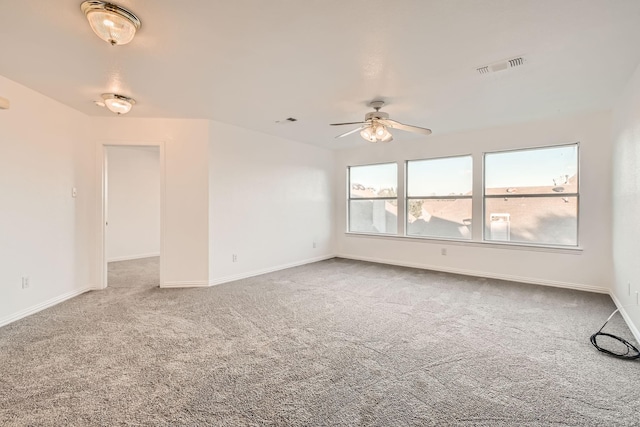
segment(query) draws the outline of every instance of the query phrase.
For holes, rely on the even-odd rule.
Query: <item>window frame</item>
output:
[[[580,193],[581,185],[581,142],[573,140],[574,142],[553,143],[541,145],[534,145],[503,149],[495,148],[487,150],[478,149],[462,154],[447,155],[424,158],[394,159],[388,161],[346,165],[346,208],[343,212],[345,220],[345,234],[357,238],[423,242],[429,244],[447,244],[471,247],[547,252],[579,255],[585,250],[581,246],[581,197]],[[565,146],[577,146],[577,193],[557,193],[558,197],[564,197],[568,194],[577,199],[576,216],[576,240],[575,245],[554,244],[520,241],[486,240],[486,216],[485,195],[486,171],[485,156],[489,154],[514,152],[550,148],[557,148]],[[472,228],[471,239],[463,239],[447,237],[411,235],[407,234],[407,217],[408,173],[407,162],[425,160],[471,156],[473,169],[472,196]],[[351,176],[350,171],[352,167],[381,165],[396,164],[398,175],[396,180],[397,190],[397,197],[380,197],[374,199],[381,200],[396,200],[398,217],[404,216],[404,222],[398,219],[396,233],[382,233],[363,231],[350,231],[350,220],[351,200],[374,200],[370,198],[351,198]],[[400,196],[405,200],[400,204]],[[459,196],[441,196],[454,198]],[[557,195],[549,192],[548,196]],[[500,198],[505,195],[495,195]]]
[[[346,232],[350,234],[359,234],[375,236],[389,236],[394,237],[399,236],[398,228],[399,222],[398,220],[395,233],[367,232],[351,231],[351,201],[358,201],[395,200],[398,207],[399,207],[399,201],[400,197],[398,185],[398,162],[390,161],[392,162],[385,162],[356,165],[351,165],[347,166],[347,198],[346,221]],[[371,197],[365,198],[366,197],[351,198],[351,169],[354,168],[372,166],[381,166],[384,165],[395,165],[396,169],[396,197]]]
[[[449,156],[442,156],[436,157],[405,160],[403,165],[404,169],[404,236],[414,239],[443,240],[448,240],[466,242],[473,242],[473,237],[472,232],[469,238],[464,238],[437,236],[417,235],[408,233],[409,225],[409,221],[408,217],[409,211],[409,204],[410,200],[445,200],[470,199],[472,203],[471,216],[471,230],[473,230],[473,203],[474,197],[473,187],[474,183],[473,168],[473,154],[461,154]],[[471,161],[472,172],[471,177],[471,194],[467,196],[409,196],[409,163],[414,162],[449,159],[456,158],[462,158],[469,157]]]
[[[482,152],[482,217],[481,221],[482,231],[482,243],[510,246],[541,247],[564,249],[580,249],[580,207],[581,203],[580,192],[580,179],[581,175],[580,166],[580,141],[575,142],[513,149],[486,151]],[[509,241],[493,240],[487,239],[487,218],[486,199],[505,198],[522,198],[561,197],[576,197],[576,242],[572,245],[515,241]],[[486,161],[487,155],[528,151],[556,148],[569,147],[576,146],[576,193],[545,193],[519,194],[516,196],[506,196],[502,194],[486,195],[486,171],[487,173]]]

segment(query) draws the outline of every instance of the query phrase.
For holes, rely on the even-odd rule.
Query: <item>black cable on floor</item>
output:
[[[633,345],[629,342],[622,338],[608,333],[602,332],[602,330],[613,316],[620,310],[616,309],[609,317],[605,322],[598,332],[594,333],[590,338],[590,340],[594,347],[600,351],[609,355],[620,358],[625,359],[631,359],[631,360],[640,358],[640,351]],[[616,340],[620,342],[626,346],[626,352],[622,353],[617,353],[613,351],[600,347],[597,342],[597,338],[602,336],[607,337]]]

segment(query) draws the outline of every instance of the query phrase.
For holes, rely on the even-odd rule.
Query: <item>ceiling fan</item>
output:
[[[366,113],[364,121],[358,122],[336,123],[330,124],[331,126],[354,125],[360,125],[362,126],[334,137],[339,138],[344,137],[359,131],[362,138],[370,142],[389,142],[394,139],[388,129],[389,128],[427,135],[433,133],[430,129],[409,125],[403,124],[397,121],[389,119],[389,114],[379,110],[384,106],[384,101],[373,101],[368,104],[376,111]]]

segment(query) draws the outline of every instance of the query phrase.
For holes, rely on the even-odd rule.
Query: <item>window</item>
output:
[[[571,145],[484,154],[485,175],[484,198],[484,239],[488,241],[499,241],[549,245],[578,246],[578,144]]]
[[[353,166],[348,168],[349,182],[349,195],[348,204],[349,211],[348,232],[391,234],[397,234],[397,209],[398,205],[397,192],[397,164],[393,163],[361,166]]]
[[[472,156],[462,156],[425,160],[407,161],[406,233],[411,236],[417,236],[462,239],[471,239],[472,197]]]

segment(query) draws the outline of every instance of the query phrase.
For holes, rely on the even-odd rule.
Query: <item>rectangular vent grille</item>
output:
[[[282,124],[286,123],[290,123],[298,121],[299,120],[293,117],[289,117],[283,120],[278,120],[274,122],[277,123]]]
[[[524,60],[522,57],[518,57],[516,58],[511,59],[507,62],[509,62],[509,66],[512,68],[513,67],[519,66],[524,64]]]
[[[524,65],[525,61],[524,57],[520,56],[515,58],[509,59],[484,66],[477,68],[477,72],[482,75],[487,74],[493,73],[506,70]]]

